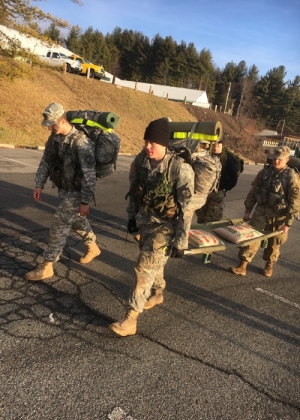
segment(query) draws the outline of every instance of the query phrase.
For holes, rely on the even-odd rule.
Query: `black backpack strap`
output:
[[[184,159],[182,159],[175,151],[171,153],[173,154],[169,160],[168,165],[168,180],[170,184],[175,182],[178,179],[180,167]]]
[[[196,127],[198,123],[196,122],[192,124],[191,130],[189,136],[187,140],[186,147],[191,150],[192,144],[192,137],[194,133]]]

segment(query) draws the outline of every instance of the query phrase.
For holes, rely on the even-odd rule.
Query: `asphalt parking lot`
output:
[[[43,193],[43,201],[37,204],[33,199],[34,177],[42,152],[38,150],[0,148],[0,330],[1,350],[0,385],[0,418],[4,420],[26,419],[35,420],[72,419],[148,420],[169,419],[183,420],[300,419],[300,368],[299,363],[300,327],[299,249],[300,222],[295,221],[272,278],[263,277],[260,272],[264,264],[261,250],[250,266],[246,277],[235,276],[228,271],[229,266],[237,263],[237,250],[214,253],[211,264],[203,264],[200,256],[189,256],[168,262],[165,273],[167,288],[164,304],[143,313],[139,318],[137,336],[123,338],[115,336],[106,326],[122,316],[133,281],[133,266],[138,254],[138,248],[131,235],[126,234],[127,217],[125,196],[128,186],[128,170],[131,158],[121,155],[116,173],[97,182],[96,207],[92,207],[89,218],[97,236],[102,253],[96,260],[84,266],[77,262],[85,247],[74,234],[70,236],[60,261],[55,264],[55,276],[47,281],[31,283],[24,280],[23,275],[35,266],[48,239],[50,222],[58,202],[56,191],[48,183]],[[235,189],[227,194],[225,215],[232,218],[243,216],[243,201],[255,174],[261,167],[248,164]]]

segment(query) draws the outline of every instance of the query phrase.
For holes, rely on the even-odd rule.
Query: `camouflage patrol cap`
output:
[[[42,114],[44,118],[45,119],[41,122],[42,126],[50,126],[54,125],[57,121],[65,112],[65,111],[62,105],[58,103],[50,103],[52,104],[48,105]]]
[[[287,146],[280,146],[276,148],[275,148],[273,152],[272,157],[274,159],[278,159],[280,160],[291,157],[290,156],[290,148]]]

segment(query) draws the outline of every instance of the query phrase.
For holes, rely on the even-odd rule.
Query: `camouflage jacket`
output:
[[[252,183],[252,186],[248,194],[244,203],[246,208],[246,213],[250,213],[256,204],[255,213],[256,215],[263,216],[267,219],[276,219],[281,221],[288,226],[292,225],[295,216],[300,209],[300,193],[299,195],[300,181],[299,175],[294,169],[287,167],[279,172],[276,173],[272,165],[268,165],[260,171]]]
[[[53,177],[53,168],[57,157],[59,161],[59,181],[60,185],[52,178],[58,188],[80,197],[82,202],[88,203],[92,200],[95,193],[96,183],[95,161],[94,142],[73,127],[67,136],[51,134],[45,146],[45,150],[37,171],[35,179],[37,188],[43,188],[49,176]],[[71,145],[76,139],[76,148]]]
[[[177,212],[171,220],[175,228],[175,236],[173,245],[179,249],[186,249],[188,246],[188,234],[192,220],[194,207],[192,201],[194,190],[194,173],[192,168],[189,164],[185,163],[180,158],[180,165],[178,171],[178,175],[172,184],[170,184],[177,208]],[[155,178],[163,174],[167,174],[169,170],[169,162],[173,155],[169,150],[166,155],[157,167],[152,168],[146,154],[141,161],[139,154],[131,164],[129,179],[130,181],[130,191],[134,191],[138,185],[139,171],[147,171],[147,181],[153,182]],[[166,222],[166,219],[159,216],[159,214],[149,211],[149,207],[143,202],[136,215],[135,196],[129,194],[129,203],[127,209],[130,219],[136,218],[139,224],[149,224],[153,223],[162,224]]]

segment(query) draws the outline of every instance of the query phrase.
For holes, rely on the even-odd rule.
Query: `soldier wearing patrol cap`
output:
[[[225,205],[224,200],[226,196],[226,192],[229,191],[236,186],[238,179],[238,172],[233,157],[223,147],[225,143],[225,139],[224,137],[212,145],[212,155],[219,157],[222,167],[219,185],[217,191],[213,191],[209,194],[205,203],[201,208],[197,208],[195,211],[197,218],[197,223],[203,224],[209,222],[218,221],[223,219],[223,212]]]
[[[63,106],[58,103],[52,103],[44,110],[42,125],[48,128],[51,133],[47,143],[35,177],[36,185],[33,196],[36,201],[41,201],[41,194],[48,177],[58,189],[58,194],[61,201],[56,211],[50,230],[50,240],[47,247],[43,253],[43,261],[32,271],[25,274],[25,279],[33,281],[42,280],[54,276],[53,263],[57,262],[64,247],[71,228],[78,233],[87,247],[86,255],[79,259],[79,263],[88,263],[101,252],[96,243],[96,238],[86,217],[89,212],[89,203],[93,200],[96,184],[95,159],[93,142],[69,123]]]
[[[272,157],[272,164],[266,165],[257,175],[253,182],[245,201],[245,211],[244,220],[248,221],[253,208],[254,212],[249,222],[254,228],[264,232],[282,231],[282,233],[268,239],[268,246],[264,249],[263,258],[266,262],[266,266],[261,273],[268,277],[272,276],[273,270],[273,266],[278,260],[280,253],[280,246],[287,241],[288,233],[297,213],[300,209],[300,200],[299,187],[300,189],[299,175],[294,169],[287,166],[290,154],[290,149],[286,146],[280,146],[274,150]],[[258,250],[260,243],[256,243],[245,247],[240,247],[239,254],[240,263],[238,267],[231,267],[230,271],[239,275],[245,276],[247,264],[251,262]]]

